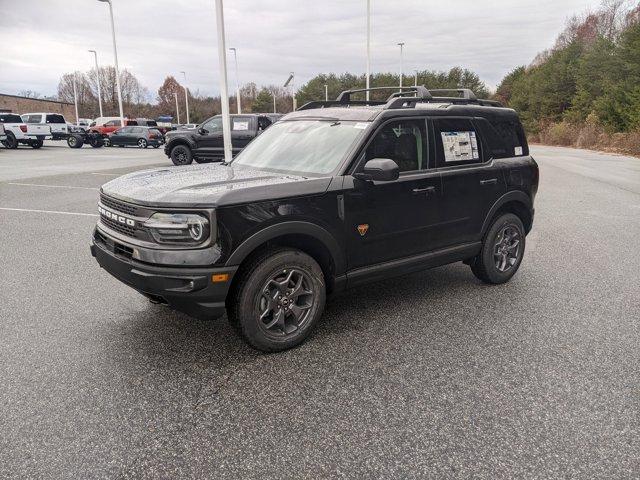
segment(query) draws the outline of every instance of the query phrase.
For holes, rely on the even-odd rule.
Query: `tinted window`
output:
[[[125,120],[125,124],[129,126],[134,126],[138,125],[138,122],[134,120]]]
[[[59,124],[65,124],[66,122],[63,116],[62,115],[54,114],[49,114],[51,115],[46,115],[46,123]]]
[[[427,169],[427,140],[424,120],[402,120],[388,123],[377,132],[373,140],[366,149],[365,160],[370,160],[376,158],[385,158],[394,160],[398,165],[401,172],[415,171]]]
[[[149,126],[157,126],[157,122],[152,120],[148,120],[147,122],[146,120],[146,125]]]
[[[436,166],[442,167],[478,163],[482,162],[481,142],[480,142],[475,128],[470,120],[466,119],[436,119],[434,123],[436,155]]]
[[[39,114],[35,115],[31,114],[33,115],[22,115],[22,120],[26,123],[40,123],[42,119],[42,115]]]
[[[222,118],[220,117],[215,117],[211,119],[202,124],[201,128],[205,129],[209,133],[221,132],[222,130]]]
[[[5,123],[23,123],[21,117],[15,114],[8,114],[4,113],[6,114],[0,114],[0,122]]]

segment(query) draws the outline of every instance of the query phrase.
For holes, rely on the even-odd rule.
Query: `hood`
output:
[[[158,207],[212,207],[269,200],[296,196],[320,194],[325,192],[331,182],[331,178],[311,178],[287,174],[270,172],[243,167],[226,166],[219,163],[210,164],[160,168],[136,172],[122,176],[103,185],[101,191],[107,195],[135,204]]]

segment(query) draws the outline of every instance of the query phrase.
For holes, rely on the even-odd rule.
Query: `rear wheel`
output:
[[[171,159],[175,165],[188,165],[192,163],[193,157],[191,151],[187,146],[183,145],[178,145],[173,147],[170,154]]]
[[[17,149],[18,147],[18,142],[15,136],[12,132],[7,132],[7,136],[6,140],[2,141],[2,143],[6,148],[11,149]]]
[[[522,261],[525,249],[525,230],[522,222],[518,216],[508,213],[496,218],[486,234],[480,254],[471,262],[471,268],[475,276],[486,283],[495,284],[501,284],[510,280],[516,273]]]
[[[139,148],[147,148],[148,144],[147,140],[143,138],[139,138],[141,139],[138,139],[137,144]]]
[[[230,322],[238,328],[246,341],[255,348],[267,352],[273,352],[289,349],[303,342],[307,337],[323,312],[326,296],[324,276],[320,267],[314,259],[299,250],[286,248],[268,250],[257,256],[241,270],[237,285],[228,302],[227,309]]]
[[[84,142],[83,141],[82,137],[79,135],[73,134],[68,137],[67,142],[69,147],[72,148],[80,148],[82,147]]]
[[[31,141],[30,146],[35,149],[38,149],[42,147],[44,143],[44,142],[42,139],[38,138],[38,139]]]

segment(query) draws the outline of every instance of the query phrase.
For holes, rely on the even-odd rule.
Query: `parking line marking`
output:
[[[123,175],[122,173],[118,174],[100,173],[94,172],[90,173],[94,175],[111,176],[119,176]]]
[[[27,183],[5,182],[9,185],[24,186],[40,187],[51,188],[61,188],[76,189],[95,190],[93,191],[99,190],[99,188],[91,187],[72,186],[56,185],[34,184]]]
[[[38,213],[49,213],[56,214],[71,215],[84,216],[97,217],[99,214],[95,214],[76,212],[54,211],[45,210],[31,209],[9,208],[4,207],[0,207],[0,210],[7,211],[25,212]]]

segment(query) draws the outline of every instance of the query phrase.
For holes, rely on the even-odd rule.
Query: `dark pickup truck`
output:
[[[224,157],[224,149],[222,131],[222,118],[219,114],[210,118],[192,130],[180,130],[168,132],[166,136],[165,152],[175,165],[190,165],[194,160],[198,163],[206,163],[214,161],[222,161]],[[237,114],[231,116],[232,151],[234,156],[244,148],[249,142],[282,116],[278,114]]]
[[[99,264],[118,279],[150,298],[198,318],[213,318],[225,314],[252,346],[265,351],[283,350],[303,342],[322,315],[327,294],[353,286],[455,262],[465,262],[477,278],[489,284],[505,284],[517,271],[524,257],[526,237],[532,228],[539,175],[517,113],[495,102],[477,99],[469,90],[460,90],[458,96],[443,96],[440,91],[413,86],[383,102],[351,100],[352,91],[343,92],[336,101],[312,103],[286,116],[250,143],[232,162],[186,168],[167,167],[128,174],[104,185],[100,193],[98,221],[90,247]],[[477,302],[484,290],[480,286],[469,302]],[[510,292],[506,289],[501,292],[508,299]],[[451,301],[466,301],[458,296]]]

